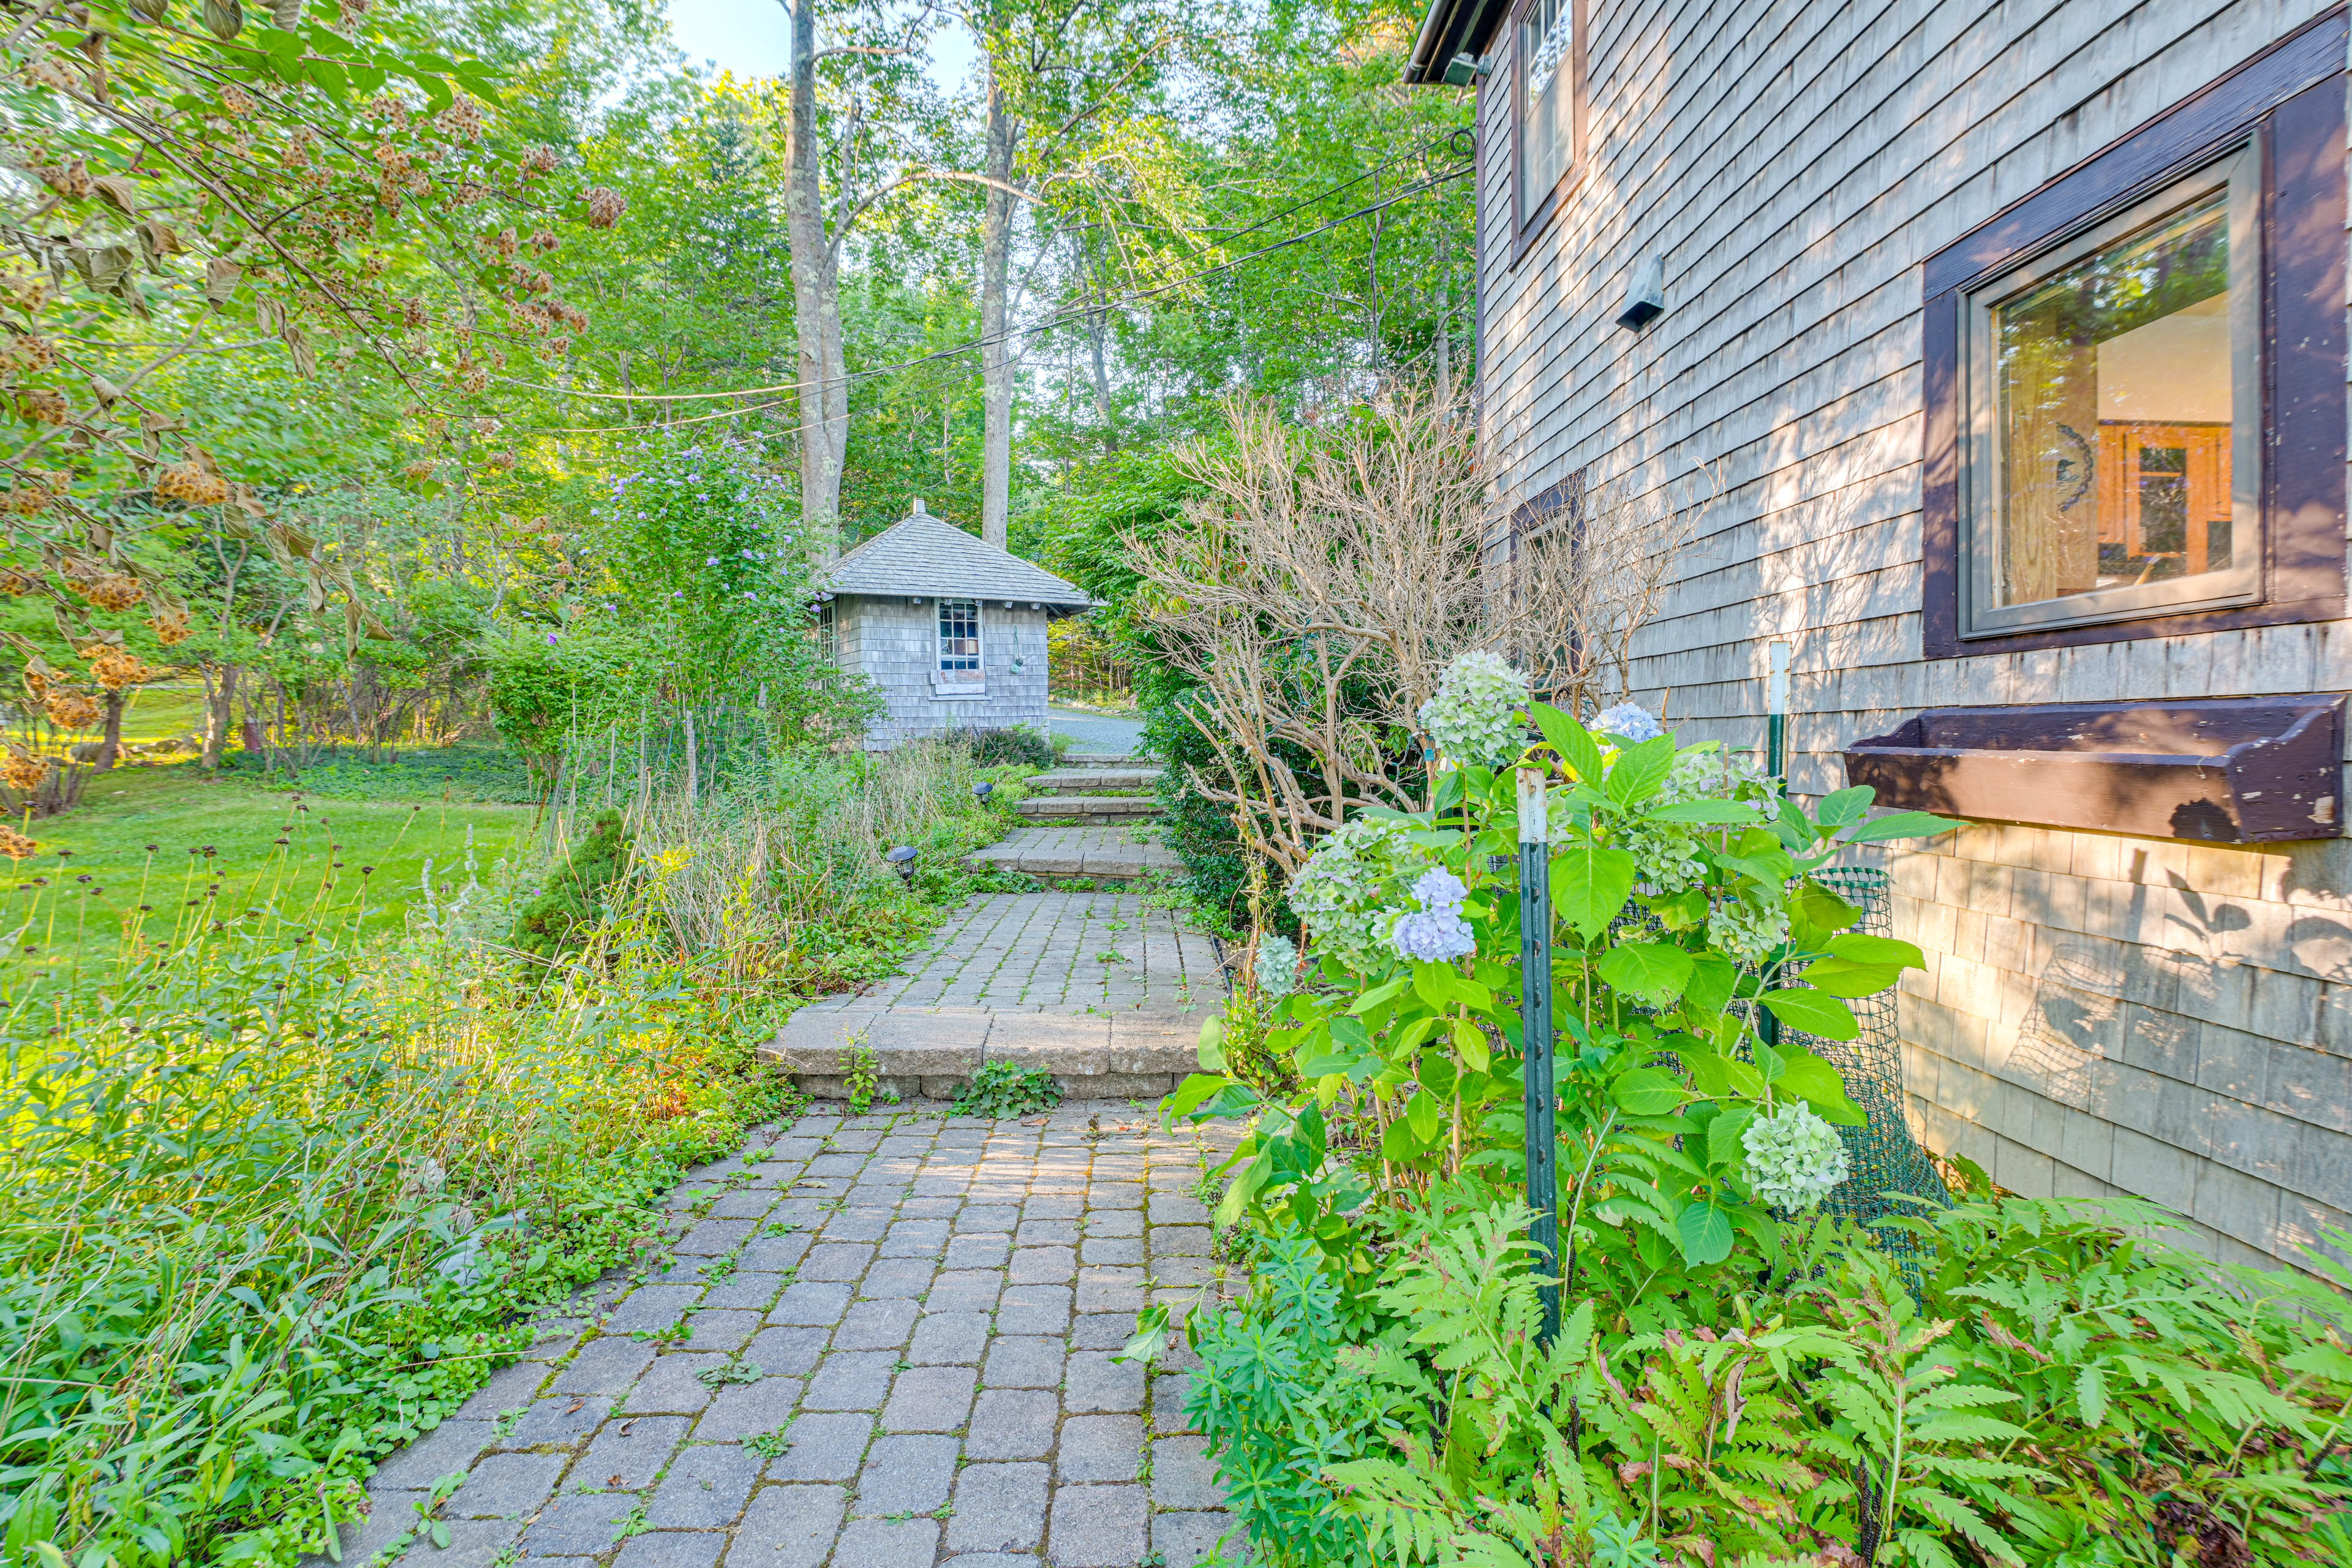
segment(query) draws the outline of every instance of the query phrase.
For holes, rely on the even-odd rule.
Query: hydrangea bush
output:
[[[1583,723],[1538,704],[1501,716],[1494,671],[1471,668],[1423,721],[1459,766],[1436,773],[1427,812],[1370,811],[1330,838],[1293,886],[1309,940],[1293,994],[1244,999],[1275,1017],[1263,1047],[1292,1070],[1229,1075],[1205,1036],[1203,1068],[1166,1103],[1172,1117],[1250,1116],[1215,1216],[1255,1281],[1237,1302],[1190,1311],[1189,1420],[1206,1436],[1255,1557],[1276,1568],[1451,1563],[1927,1568],[2352,1561],[2351,1357],[2338,1301],[2225,1278],[2148,1237],[2154,1209],[1969,1198],[1990,1186],[1963,1163],[1959,1203],[1882,1223],[1911,1234],[1902,1260],[1822,1206],[1851,1169],[1838,1126],[1862,1121],[1832,1065],[1801,1042],[1858,1034],[1849,1001],[1885,990],[1921,957],[1908,943],[1853,932],[1858,912],[1811,876],[1850,844],[1925,836],[1949,825],[1918,813],[1870,817],[1868,790],[1836,791],[1806,811],[1737,754],[1676,741],[1631,704]],[[1525,1193],[1517,783],[1530,771],[1548,783],[1559,1254],[1536,1254]],[[1559,1285],[1557,1338],[1540,1336],[1542,1282]],[[1147,1353],[1171,1316],[1155,1306],[1133,1351]]]
[[[1709,742],[1684,747],[1642,708],[1620,703],[1586,724],[1528,698],[1525,679],[1493,655],[1468,654],[1450,668],[1421,720],[1451,768],[1436,772],[1428,812],[1366,811],[1327,838],[1287,889],[1307,937],[1307,984],[1275,1005],[1270,1047],[1289,1053],[1302,1087],[1296,1102],[1272,1101],[1215,1069],[1191,1079],[1170,1104],[1179,1116],[1258,1115],[1235,1157],[1223,1218],[1281,1215],[1322,1240],[1345,1273],[1371,1268],[1360,1226],[1331,1217],[1413,1203],[1433,1180],[1511,1191],[1523,1175],[1517,774],[1539,773],[1547,784],[1563,1225],[1577,1242],[1576,1284],[1612,1298],[1627,1322],[1670,1321],[1692,1309],[1661,1305],[1718,1270],[1769,1270],[1786,1263],[1783,1216],[1812,1209],[1845,1175],[1836,1124],[1862,1121],[1834,1068],[1797,1043],[1802,1037],[1850,1039],[1859,1031],[1846,1000],[1885,989],[1921,957],[1912,944],[1851,931],[1861,912],[1809,876],[1849,845],[1938,832],[1943,821],[1914,812],[1868,821],[1869,790],[1842,790],[1804,812],[1747,759]]]

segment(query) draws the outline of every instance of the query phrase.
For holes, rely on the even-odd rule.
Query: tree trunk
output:
[[[848,398],[839,305],[837,264],[824,219],[816,118],[815,0],[787,5],[792,29],[792,87],[788,134],[788,225],[797,346],[795,359],[803,540],[818,560],[838,552],[838,507],[848,423]]]
[[[128,694],[119,690],[109,690],[104,695],[105,711],[103,735],[94,765],[98,771],[108,771],[115,767],[121,752],[122,721]]]
[[[221,763],[232,721],[237,670],[234,665],[221,665],[215,673],[209,667],[204,671],[207,694],[205,731],[201,765],[207,770],[217,769]]]
[[[982,304],[984,409],[982,539],[1003,549],[1008,541],[1014,357],[1008,335],[1010,260],[1016,204],[1011,185],[1021,126],[1011,109],[998,68],[992,60],[989,88],[985,173],[988,180],[982,237]]]

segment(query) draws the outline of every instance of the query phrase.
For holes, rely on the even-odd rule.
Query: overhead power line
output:
[[[851,384],[980,351],[995,342],[1043,334],[1087,316],[1152,300],[1287,249],[1473,173],[1475,164],[1465,163],[1431,175],[1308,230],[1160,284],[1112,299],[1062,309],[1041,321],[885,365],[872,367],[810,384],[813,389]],[[764,397],[769,401],[679,419],[635,425],[568,427],[518,426],[522,433],[551,435],[597,435],[666,428],[760,413],[796,399],[803,388],[798,381],[730,391],[670,394],[591,391],[499,377],[508,384],[568,397],[616,402],[680,402]],[[1288,212],[1360,183],[1362,175],[1294,206]]]

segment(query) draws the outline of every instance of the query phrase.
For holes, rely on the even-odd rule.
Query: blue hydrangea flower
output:
[[[1466,885],[1451,872],[1442,868],[1433,868],[1422,875],[1412,886],[1412,893],[1425,910],[1450,909],[1458,911],[1467,894]]]
[[[1621,702],[1602,710],[1595,716],[1589,727],[1593,731],[1612,735],[1635,744],[1664,735],[1666,731],[1657,719],[1637,704],[1630,702]]]
[[[1437,908],[1411,912],[1398,918],[1391,938],[1397,952],[1405,958],[1425,962],[1454,962],[1468,956],[1475,951],[1475,935],[1456,908]]]

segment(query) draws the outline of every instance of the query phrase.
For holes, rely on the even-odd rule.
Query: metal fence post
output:
[[[1517,772],[1520,886],[1521,1022],[1522,1026],[1527,1200],[1534,1215],[1529,1235],[1539,1254],[1538,1264],[1552,1279],[1540,1289],[1542,1320],[1539,1342],[1548,1347],[1558,1332],[1560,1313],[1555,1118],[1556,1103],[1553,1039],[1548,802],[1545,776],[1539,772],[1523,768]]]

